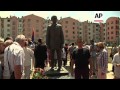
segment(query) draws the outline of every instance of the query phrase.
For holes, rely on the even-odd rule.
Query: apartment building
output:
[[[15,16],[9,16],[11,17],[4,18],[0,18],[0,33],[1,37],[5,38],[9,36],[13,37],[14,40],[15,38],[18,34],[23,34],[22,33],[22,32],[21,30],[21,33],[19,33],[19,28],[18,29],[19,25],[19,19]],[[21,29],[22,31],[22,26],[20,29]],[[21,23],[22,23],[22,22],[21,21]]]
[[[10,22],[10,18],[6,17],[8,18],[2,18],[2,23],[3,27],[2,25],[3,37],[5,38],[9,36],[11,36],[12,33],[11,32]]]
[[[45,23],[43,33],[43,43],[46,43],[46,34],[48,25],[52,22],[51,21],[48,17],[45,21]]]
[[[79,29],[79,21],[70,17],[65,17],[67,18],[61,18],[59,21],[59,22],[62,26],[63,31],[64,35],[65,43],[71,43],[76,41],[78,37],[80,27]]]
[[[12,18],[11,16],[9,20],[8,18],[9,25],[8,23],[7,25],[9,29],[7,29],[8,30],[6,31],[11,30],[11,35],[13,38],[14,40],[18,34],[18,30],[19,22],[17,17],[16,16],[12,16]],[[9,28],[9,27],[10,27],[11,28]]]
[[[18,18],[18,34],[23,34],[23,16],[22,18]]]
[[[25,16],[23,18],[23,33],[26,37],[27,38],[31,38],[32,37],[32,33],[34,30],[34,36],[36,42],[39,38],[43,38],[43,33],[45,21],[45,19],[41,17],[37,16],[33,14]]]
[[[119,18],[117,17],[111,17],[107,19],[106,22],[106,26],[107,36],[107,40],[106,40],[108,44],[112,45],[114,43],[119,44]]]
[[[95,42],[99,42],[100,40],[100,25],[97,23],[93,23],[88,21],[84,21],[83,24],[82,28],[83,26],[83,31],[82,29],[83,33],[83,40],[86,44],[90,44],[90,40],[92,40],[92,38]]]
[[[84,23],[83,22],[79,22],[78,26],[79,28],[78,33],[78,37],[81,37],[83,40],[83,33],[84,29],[83,25]]]
[[[116,17],[111,17],[106,20],[106,23],[94,23],[87,21],[81,22],[73,18],[70,17],[62,18],[62,16],[60,20],[58,20],[58,23],[62,25],[65,41],[65,43],[71,43],[76,41],[77,37],[82,37],[83,41],[87,43],[88,44],[90,44],[90,40],[93,39],[94,39],[95,42],[99,42],[100,41],[108,43],[110,45],[112,45],[114,43],[120,44],[120,18]],[[33,14],[30,15],[24,16],[21,17],[21,18],[14,16],[7,17],[5,18],[0,17],[0,36],[4,38],[11,36],[12,36],[14,40],[15,38],[18,34],[24,34],[27,38],[31,38],[32,37],[32,33],[34,30],[34,37],[36,42],[38,38],[43,38],[43,42],[46,42],[46,34],[47,28],[48,26],[51,22],[49,18],[45,19],[39,16],[37,16]]]
[[[90,44],[90,40],[94,39],[93,36],[94,36],[94,32],[92,31],[94,31],[93,27],[94,29],[94,24],[91,22],[87,22],[87,28],[88,26],[87,33],[87,44]]]

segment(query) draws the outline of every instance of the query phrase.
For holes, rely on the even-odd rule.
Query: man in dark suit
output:
[[[37,68],[41,68],[44,69],[45,65],[45,60],[47,60],[47,49],[46,45],[44,45],[41,38],[39,39],[38,40],[38,44],[35,48],[34,52],[35,60],[35,65],[36,63],[35,67]]]
[[[46,39],[46,43],[49,50],[50,50],[51,56],[51,69],[53,72],[54,68],[54,55],[56,49],[58,61],[58,71],[62,70],[61,69],[62,64],[61,53],[63,47],[64,41],[64,37],[62,27],[60,24],[57,24],[57,16],[52,16],[51,18],[52,24],[49,25],[47,29]]]

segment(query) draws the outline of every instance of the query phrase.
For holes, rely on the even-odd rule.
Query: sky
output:
[[[14,16],[16,16],[21,18],[22,16],[26,16],[32,14],[42,17],[46,19],[47,19],[47,17],[51,18],[51,16],[55,15],[59,18],[57,19],[60,19],[60,17],[65,18],[66,17],[70,17],[78,20],[82,22],[87,20],[93,22],[94,22],[96,13],[101,12],[102,12],[103,16],[101,18],[105,23],[106,21],[109,17],[120,17],[120,11],[0,11],[0,17],[4,18],[9,17],[11,16],[9,15]]]

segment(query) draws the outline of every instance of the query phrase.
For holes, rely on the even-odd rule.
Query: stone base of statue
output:
[[[49,77],[60,76],[69,75],[69,73],[63,66],[60,71],[57,71],[58,67],[54,67],[54,71],[51,71],[51,67],[46,67],[45,70],[45,75]]]

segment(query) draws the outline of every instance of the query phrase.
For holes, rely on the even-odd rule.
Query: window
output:
[[[10,27],[10,24],[7,24],[7,27]]]
[[[108,38],[109,40],[109,37]]]
[[[39,23],[39,20],[36,20],[37,23]]]
[[[110,23],[113,24],[113,21]]]
[[[90,31],[90,28],[89,29]]]
[[[98,29],[95,30],[98,31]]]
[[[118,23],[117,19],[116,21],[116,25]]]
[[[110,38],[113,39],[113,37]]]
[[[7,34],[8,38],[10,35],[11,34]]]
[[[119,35],[119,31],[116,31],[116,35]]]
[[[74,34],[75,34],[74,30],[73,33]]]
[[[105,32],[105,29],[104,30]]]
[[[116,29],[119,29],[119,26],[116,26]]]
[[[108,24],[109,26],[109,23]]]
[[[75,36],[73,36],[73,39],[75,39]]]
[[[12,25],[15,25],[15,21],[14,22],[13,20]]]
[[[19,27],[22,27],[22,24],[19,24]]]
[[[6,20],[9,22],[10,22],[10,19]]]
[[[68,30],[64,31],[67,33],[68,33]]]
[[[79,34],[79,32],[76,33]]]
[[[108,29],[109,31],[109,26]]]
[[[73,29],[75,29],[74,26]]]
[[[99,27],[98,23],[97,25],[96,23],[96,27]]]
[[[39,29],[36,29],[36,32],[39,32]]]
[[[25,22],[25,20],[22,21]]]
[[[110,33],[113,34],[113,32]]]
[[[66,21],[66,24],[68,24],[68,21]]]
[[[78,34],[83,34],[81,32]]]
[[[104,34],[105,36],[105,33]]]
[[[113,29],[113,26],[110,28]]]
[[[104,39],[105,41],[105,38]]]
[[[32,19],[28,19],[28,22],[32,21],[30,20]]]
[[[18,30],[21,31],[21,29]]]
[[[81,31],[81,28],[80,29]]]
[[[73,22],[73,25],[75,25],[75,22]]]
[[[90,33],[89,34],[90,36]]]
[[[109,31],[108,34],[109,36]]]
[[[64,27],[67,28],[67,26]]]
[[[88,38],[91,39],[91,37]]]
[[[68,36],[69,35],[64,36],[67,38]]]
[[[23,21],[21,20],[20,18],[19,22]]]

